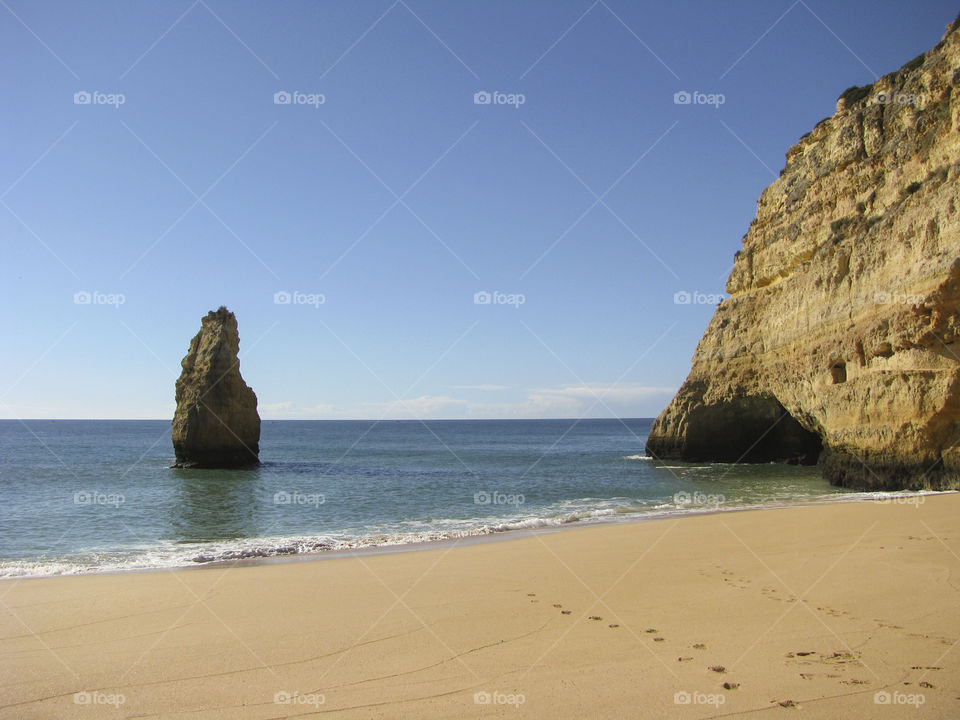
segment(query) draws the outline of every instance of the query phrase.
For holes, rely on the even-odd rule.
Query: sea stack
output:
[[[698,461],[818,463],[825,477],[837,485],[867,489],[960,489],[960,229],[960,17],[937,46],[872,85],[847,89],[838,101],[836,113],[822,121],[788,151],[782,175],[764,191],[725,288],[730,295],[718,307],[695,352],[691,372],[674,399],[653,424],[646,449],[652,457]]]
[[[255,392],[244,382],[239,369],[239,341],[237,320],[233,313],[222,306],[218,310],[209,312],[202,320],[201,329],[192,340],[187,354],[182,361],[182,372],[176,383],[176,410],[172,425],[172,437],[176,458],[175,467],[218,468],[233,468],[258,464],[260,425]]]

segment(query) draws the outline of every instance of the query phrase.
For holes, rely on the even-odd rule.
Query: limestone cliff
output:
[[[822,121],[788,151],[782,175],[764,191],[726,286],[730,297],[719,305],[695,352],[691,372],[675,398],[653,424],[646,449],[651,456],[692,460],[817,462],[833,484],[864,488],[960,488],[960,177],[960,17],[934,49],[865,88],[849,88],[838,101],[835,115]]]
[[[177,467],[229,468],[249,465],[258,463],[260,428],[256,396],[240,375],[238,354],[239,342],[237,322],[233,313],[221,306],[217,311],[208,313],[203,319],[201,329],[191,341],[189,351],[182,361],[182,372],[176,383],[176,410],[173,422],[172,436]]]

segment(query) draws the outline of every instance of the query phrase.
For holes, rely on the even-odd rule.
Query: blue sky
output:
[[[0,417],[169,418],[180,361],[205,312],[225,303],[240,320],[242,374],[257,393],[263,418],[552,417],[656,416],[689,371],[689,361],[724,283],[761,191],[777,176],[787,149],[833,109],[842,90],[870,82],[933,46],[956,13],[955,3],[776,1],[642,3],[619,0],[435,2],[416,0],[345,2],[4,2],[0,3],[0,91],[6,99],[0,117],[0,287],[5,339],[0,357]],[[722,94],[723,104],[676,104],[675,92]],[[678,292],[698,293],[705,302],[675,303]]]

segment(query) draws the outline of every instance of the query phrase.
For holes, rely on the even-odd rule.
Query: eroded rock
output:
[[[694,354],[691,374],[651,429],[646,452],[655,457],[693,460],[818,462],[825,476],[836,485],[876,489],[960,488],[960,215],[960,17],[935,48],[870,86],[846,90],[833,116],[824,120],[788,152],[783,173],[760,197],[756,217],[744,239],[726,286],[730,297],[719,306]]]
[[[241,377],[238,358],[239,342],[237,322],[233,313],[222,306],[217,311],[208,313],[203,319],[201,329],[191,341],[189,351],[182,361],[182,372],[176,383],[176,410],[172,426],[172,435],[177,467],[232,468],[258,464],[260,428],[256,395]]]

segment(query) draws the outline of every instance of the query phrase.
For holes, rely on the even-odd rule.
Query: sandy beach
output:
[[[729,513],[574,529],[509,540],[396,553],[178,571],[10,580],[0,583],[1,718],[276,718],[280,717],[431,718],[473,717],[600,718],[804,717],[809,718],[960,718],[960,495],[941,495],[897,503],[853,503]]]

